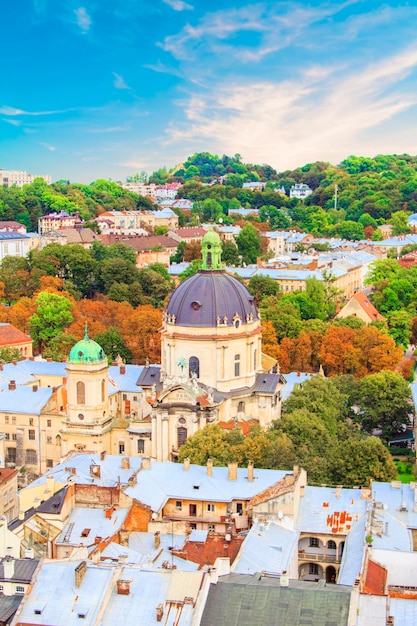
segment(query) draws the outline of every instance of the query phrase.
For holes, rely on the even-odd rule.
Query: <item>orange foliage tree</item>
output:
[[[119,329],[125,343],[131,352],[134,361],[143,364],[149,359],[151,363],[159,363],[161,353],[160,330],[162,323],[162,314],[160,310],[156,310],[150,305],[139,306],[124,320],[122,325]]]

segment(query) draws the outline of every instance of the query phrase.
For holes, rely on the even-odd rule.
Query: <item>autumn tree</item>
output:
[[[160,311],[155,309],[149,305],[140,306],[129,315],[123,322],[119,329],[125,344],[132,354],[132,359],[140,364],[144,364],[148,358],[153,363],[160,363],[160,334],[159,330],[162,323],[162,315]]]

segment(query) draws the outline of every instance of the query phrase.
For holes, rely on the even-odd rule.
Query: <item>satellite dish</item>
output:
[[[283,513],[280,509],[278,512],[278,516],[279,520],[282,520],[283,518]]]

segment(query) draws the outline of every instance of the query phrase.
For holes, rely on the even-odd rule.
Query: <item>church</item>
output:
[[[173,292],[164,313],[161,334],[161,364],[138,366],[119,363],[110,366],[102,348],[86,334],[72,349],[66,363],[43,362],[28,360],[5,365],[0,373],[0,423],[4,434],[0,456],[8,467],[25,467],[25,471],[38,475],[57,463],[72,450],[100,452],[133,456],[144,455],[159,461],[176,461],[181,446],[187,438],[212,422],[227,428],[241,427],[244,433],[255,423],[265,428],[281,416],[281,389],[285,381],[281,374],[271,372],[276,362],[262,353],[262,328],[259,313],[254,298],[240,281],[226,272],[221,261],[221,242],[217,233],[209,230],[202,242],[202,266],[198,273],[183,281]]]

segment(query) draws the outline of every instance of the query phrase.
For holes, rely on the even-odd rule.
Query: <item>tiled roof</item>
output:
[[[364,584],[364,591],[367,593],[371,593],[374,595],[385,595],[386,591],[387,574],[387,570],[381,565],[371,560],[369,560],[367,568],[365,581]]]
[[[4,468],[0,468],[0,483],[5,482],[6,482],[17,473],[17,470]]]
[[[0,323],[0,346],[2,346],[20,343],[27,343],[32,341],[32,338],[30,336],[8,323]]]
[[[173,248],[177,248],[178,242],[170,237],[164,236],[152,236],[140,237],[108,234],[98,236],[104,245],[108,245],[116,243],[122,243],[132,248],[138,252],[148,251],[157,246],[161,246],[165,249]]]

